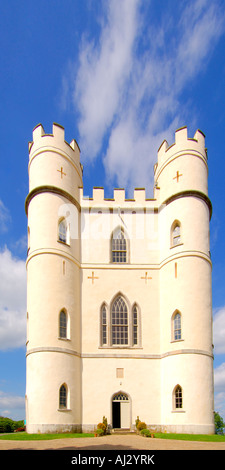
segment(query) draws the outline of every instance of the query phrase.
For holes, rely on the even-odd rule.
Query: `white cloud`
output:
[[[27,234],[23,235],[15,242],[10,245],[10,248],[16,252],[18,254],[25,254],[27,251]]]
[[[20,396],[14,395],[10,395],[7,393],[0,390],[0,416],[2,416],[17,420],[24,419],[25,413],[25,398]]]
[[[24,346],[26,339],[26,273],[25,262],[12,256],[11,252],[6,247],[0,254],[0,280],[1,278],[0,287],[0,349],[3,350]]]
[[[215,404],[214,409],[222,416],[225,422],[225,362],[223,362],[214,369],[214,374]],[[216,310],[214,314],[213,325],[213,333],[214,351],[217,355],[225,353],[225,306]]]
[[[222,417],[225,423],[225,392],[218,392],[220,393],[216,393],[214,399],[214,410],[219,413]]]
[[[223,363],[216,368],[215,367],[214,374],[214,384],[216,392],[224,392],[225,388],[225,363]]]
[[[215,311],[213,321],[213,337],[215,352],[215,354],[221,354],[225,353],[225,306]]]
[[[214,408],[223,418],[225,422],[225,363],[221,363],[214,371],[214,388],[215,392],[214,399]]]
[[[78,106],[81,116],[79,127],[81,141],[80,145],[89,158],[94,158],[101,147],[103,136],[112,123],[116,112],[120,109],[122,96],[123,96],[127,81],[131,72],[132,62],[132,51],[134,42],[136,35],[136,27],[137,7],[140,0],[125,0],[121,2],[113,0],[110,2],[106,2],[106,20],[103,24],[100,39],[97,45],[93,42],[83,41],[80,56],[80,64],[76,80],[74,101],[76,107]]]
[[[0,199],[0,233],[4,233],[8,230],[8,226],[11,221],[11,217],[9,212],[7,208],[6,208],[4,204]]]
[[[107,179],[116,179],[120,186],[149,185],[149,178],[152,174],[152,167],[155,162],[157,149],[164,138],[174,141],[173,135],[175,128],[186,124],[187,116],[194,126],[196,117],[193,117],[193,104],[182,106],[180,97],[187,84],[205,68],[218,39],[224,31],[224,16],[218,1],[200,0],[185,2],[185,6],[178,6],[178,13],[170,18],[163,16],[160,24],[155,25],[151,19],[151,4],[146,6],[139,0],[113,0],[103,3],[105,16],[102,22],[99,40],[93,41],[83,38],[80,54],[80,61],[75,77],[74,105],[80,114],[78,126],[80,134],[79,143],[82,151],[83,159],[94,159],[100,151],[104,142],[106,146],[104,161]],[[149,8],[148,14],[144,17],[143,8]]]

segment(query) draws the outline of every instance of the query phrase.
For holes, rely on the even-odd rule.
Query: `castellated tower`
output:
[[[211,277],[211,265],[209,241],[209,222],[212,210],[210,201],[208,197],[208,178],[207,155],[205,147],[205,136],[198,130],[192,140],[187,137],[187,128],[182,128],[175,133],[175,142],[170,148],[165,140],[158,152],[158,163],[155,168],[155,181],[160,189],[156,189],[159,206],[160,270],[160,339],[162,360],[161,365],[161,392],[162,396],[161,419],[164,424],[170,424],[172,420],[178,432],[195,429],[198,433],[205,432],[209,423],[213,424],[212,412],[213,406],[212,330]],[[174,413],[171,418],[171,405],[169,399],[173,387],[183,390],[183,400],[184,408]],[[168,328],[170,317],[172,331]]]
[[[61,126],[53,124],[53,135],[45,134],[41,124],[33,130],[33,142],[29,144],[29,194],[26,201],[26,207],[28,218],[28,233],[29,241],[27,263],[27,386],[26,396],[27,432],[52,432],[58,429],[63,430],[80,428],[81,418],[81,410],[80,349],[81,345],[80,330],[80,233],[78,189],[82,184],[82,169],[80,164],[79,149],[74,140],[70,145],[64,141],[64,130]],[[62,404],[65,394],[68,394],[67,411],[60,407],[60,392]]]
[[[208,194],[208,168],[204,134],[198,130],[193,138],[188,138],[186,127],[176,130],[174,145],[162,142],[154,169],[154,198],[147,199],[143,188],[135,188],[133,198],[126,199],[124,189],[114,189],[113,198],[105,198],[103,188],[93,188],[92,198],[84,197],[79,147],[74,140],[69,145],[64,139],[64,128],[54,123],[52,135],[46,134],[40,124],[33,130],[33,142],[29,144],[29,193],[26,200],[26,210],[28,218],[27,295],[27,369],[26,416],[28,433],[78,430],[93,431],[105,415],[110,428],[134,429],[137,416],[153,430],[172,432],[203,433],[214,433],[211,267],[209,240],[209,225],[212,209]]]

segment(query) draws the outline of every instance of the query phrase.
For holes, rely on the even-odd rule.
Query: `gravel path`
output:
[[[147,438],[140,436],[139,435],[127,435],[113,435],[89,438],[78,438],[60,439],[44,441],[14,441],[0,440],[0,450],[52,450],[56,449],[61,450],[82,450],[80,451],[93,450],[97,451],[102,450],[120,451],[149,450],[225,450],[225,442],[200,442],[172,440],[152,438]]]

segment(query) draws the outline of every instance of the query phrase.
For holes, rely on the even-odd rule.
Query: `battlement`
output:
[[[90,206],[88,207],[100,206],[104,207],[105,206],[109,207],[109,204],[112,208],[113,206],[118,207],[118,205],[121,207],[135,207],[140,204],[142,208],[144,206],[154,207],[155,199],[146,198],[146,192],[145,188],[134,188],[133,198],[126,198],[125,189],[123,188],[114,188],[113,194],[113,198],[106,198],[105,196],[104,187],[93,187],[93,193],[92,197],[87,197],[83,195],[83,188],[79,188],[80,192],[80,200],[81,206]]]
[[[195,133],[194,138],[188,138],[187,127],[183,127],[175,131],[175,142],[169,146],[168,141],[164,140],[158,150],[158,167],[162,164],[172,156],[179,152],[184,152],[188,151],[193,152],[200,154],[207,161],[207,152],[205,146],[205,136],[202,131],[198,129]]]
[[[45,133],[44,129],[42,125],[43,124],[38,124],[33,130],[33,141],[28,143],[29,147],[29,153],[34,150],[34,147],[42,147],[46,145],[53,144],[52,139],[54,139],[54,147],[56,141],[59,147],[60,146],[66,145],[67,146],[75,152],[79,152],[80,154],[80,149],[75,139],[73,139],[69,144],[65,139],[65,132],[64,127],[56,123],[53,123],[53,129],[52,134]]]

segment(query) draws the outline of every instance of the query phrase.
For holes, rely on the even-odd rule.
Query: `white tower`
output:
[[[126,199],[124,189],[115,189],[113,199],[104,198],[104,188],[94,188],[92,198],[83,197],[82,170],[78,145],[74,140],[69,145],[64,139],[64,128],[54,123],[52,135],[46,134],[40,124],[33,130],[33,142],[29,144],[29,193],[26,200],[29,242],[27,261],[27,373],[26,408],[27,432],[70,431],[74,430],[93,431],[102,416],[106,416],[111,426],[134,428],[136,417],[140,416],[150,428],[161,431],[210,434],[214,432],[211,266],[209,242],[209,225],[212,209],[207,187],[208,169],[204,135],[198,129],[193,139],[188,138],[186,127],[175,132],[175,143],[169,147],[165,140],[160,148],[156,165],[154,199],[147,199],[143,188],[135,189],[133,199]]]
[[[208,197],[208,176],[207,155],[205,147],[205,138],[201,131],[197,131],[193,139],[187,138],[187,131],[186,127],[176,131],[174,144],[169,147],[165,140],[158,151],[158,163],[155,168],[155,181],[159,189],[155,189],[159,206],[160,266],[160,282],[159,289],[160,293],[161,369],[161,423],[170,429],[179,432],[209,433],[214,431],[213,404],[213,361],[212,338],[211,265],[209,242],[209,221],[211,217],[211,203]],[[171,389],[175,390],[172,396],[173,403],[171,403]]]
[[[33,142],[29,144],[29,193],[26,200],[26,210],[28,218],[28,231],[29,241],[27,261],[27,377],[26,400],[26,419],[28,432],[47,432],[80,429],[81,417],[81,391],[80,346],[80,224],[79,188],[82,184],[82,168],[80,164],[79,148],[74,139],[70,145],[64,140],[64,128],[54,123],[52,135],[44,133],[43,127],[39,125],[33,130]]]

